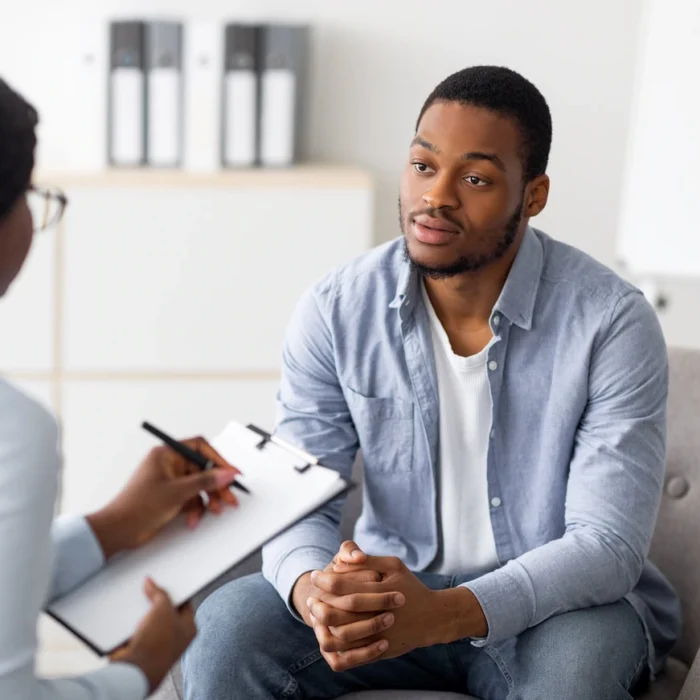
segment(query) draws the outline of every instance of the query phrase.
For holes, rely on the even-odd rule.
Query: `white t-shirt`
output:
[[[492,404],[487,366],[488,346],[476,355],[464,357],[453,352],[447,335],[431,303],[424,285],[421,285],[424,303],[429,317],[438,384],[439,402],[439,448],[438,471],[439,513],[441,532],[439,554],[430,570],[447,575],[479,573],[497,568],[499,564],[490,516],[487,477],[487,456],[492,418]]]

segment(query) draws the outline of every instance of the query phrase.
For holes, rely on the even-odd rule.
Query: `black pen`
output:
[[[202,470],[206,471],[213,468],[217,465],[201,453],[174,439],[147,422],[143,422],[141,427],[161,440],[176,452],[196,465]],[[231,485],[247,494],[250,494],[249,489],[236,480]]]

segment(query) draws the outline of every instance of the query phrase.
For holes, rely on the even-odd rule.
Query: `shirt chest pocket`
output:
[[[358,434],[366,470],[370,473],[407,473],[412,472],[414,432],[414,405],[412,401],[398,398],[370,397],[346,388],[345,393],[350,412]]]

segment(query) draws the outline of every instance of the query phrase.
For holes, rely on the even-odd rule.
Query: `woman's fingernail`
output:
[[[383,652],[387,650],[389,645],[387,641],[385,640],[384,640],[380,642],[378,647],[380,652]]]
[[[218,470],[215,475],[217,486],[222,487],[230,484],[234,481],[236,477],[236,473],[230,470]]]
[[[354,550],[351,555],[351,557],[355,559],[359,559],[362,555],[362,552],[359,550]]]
[[[394,596],[394,601],[396,605],[403,605],[405,601],[405,597],[404,595],[400,593],[396,593]]]
[[[318,572],[316,571],[312,571],[310,575],[310,580],[315,583],[315,580],[316,582],[318,576]]]
[[[390,627],[394,622],[394,615],[389,613],[390,614],[387,614],[382,618],[382,622],[385,627]]]
[[[312,598],[308,598],[306,602],[307,608],[311,608],[314,602]]]

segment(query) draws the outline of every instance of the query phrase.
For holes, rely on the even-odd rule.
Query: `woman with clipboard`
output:
[[[46,680],[35,677],[36,621],[45,603],[85,581],[117,552],[137,547],[149,540],[183,510],[194,527],[205,511],[199,494],[205,490],[210,496],[208,509],[218,513],[225,502],[236,506],[236,498],[228,488],[239,472],[229,465],[201,437],[185,443],[215,462],[216,468],[206,473],[168,447],[156,448],[145,458],[124,490],[104,509],[86,517],[63,516],[53,521],[60,462],[57,425],[47,411],[6,381],[0,379],[0,698],[55,700],[141,700],[152,693],[194,637],[196,632],[191,608],[175,609],[164,591],[151,581],[145,581],[145,592],[153,606],[127,647],[115,654],[109,666],[80,678]],[[32,187],[37,113],[27,102],[0,80],[0,296],[4,295],[20,271],[30,248],[34,232],[52,227],[60,218],[67,200],[60,192]],[[30,199],[38,202],[38,216],[31,216]]]

